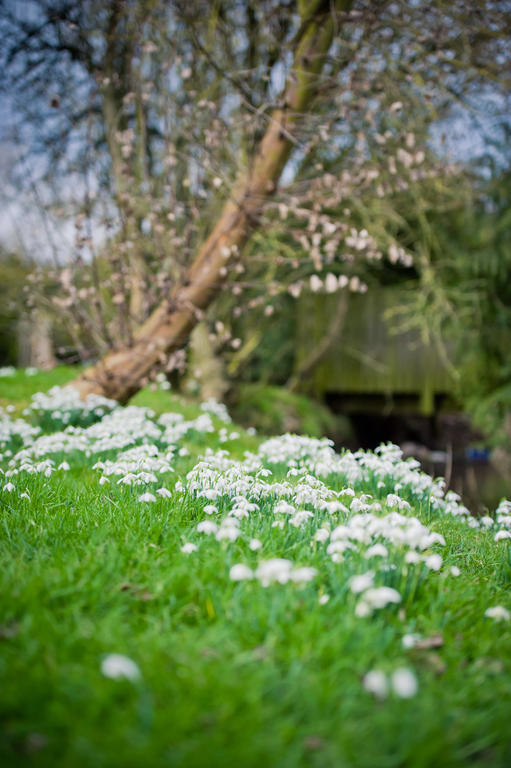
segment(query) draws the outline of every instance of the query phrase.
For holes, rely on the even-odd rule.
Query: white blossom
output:
[[[418,693],[418,683],[414,672],[408,668],[400,668],[395,670],[391,677],[392,688],[398,697],[406,699],[412,698]]]
[[[128,657],[121,654],[109,654],[101,661],[101,671],[104,676],[113,679],[125,679],[135,682],[141,677],[140,669],[134,661]]]

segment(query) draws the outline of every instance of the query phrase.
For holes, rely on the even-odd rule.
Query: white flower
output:
[[[511,616],[510,612],[504,607],[499,605],[487,609],[484,614],[486,617],[494,619],[496,621],[506,621],[510,620]]]
[[[323,287],[323,283],[321,279],[317,275],[313,274],[310,278],[310,287],[312,292],[318,292]]]
[[[277,504],[274,509],[274,514],[286,514],[293,515],[296,511],[294,507],[284,500],[280,500]]]
[[[451,566],[450,570],[450,574],[455,577],[457,577],[459,576],[461,572],[458,566]]]
[[[316,576],[317,572],[316,568],[310,567],[300,567],[292,570],[290,576],[291,580],[298,583],[310,581]]]
[[[210,515],[218,512],[218,508],[215,505],[209,504],[204,507],[204,513]]]
[[[314,516],[312,512],[308,510],[303,509],[298,511],[289,518],[289,523],[295,527],[301,527],[306,521]]]
[[[265,561],[263,561],[259,564],[255,574],[261,583],[263,587],[267,587],[273,582],[277,582],[284,585],[290,578],[292,566],[291,561],[281,558],[275,558]]]
[[[208,534],[213,534],[217,532],[218,528],[217,524],[212,521],[206,520],[198,523],[197,527],[197,531]]]
[[[319,601],[318,601],[320,605],[324,605],[328,603],[330,599],[330,596],[327,594],[323,594],[319,597]]]
[[[388,554],[388,550],[382,543],[377,543],[369,548],[366,552],[364,557],[367,559],[377,556],[386,557]]]
[[[438,571],[441,567],[443,562],[442,557],[438,554],[434,554],[424,557],[424,561],[427,567],[434,571]]]
[[[141,502],[156,502],[156,498],[153,494],[149,492],[145,492],[138,497],[138,501]]]
[[[138,680],[141,676],[140,669],[134,661],[124,655],[118,654],[110,654],[103,659],[101,666],[101,671],[104,676],[113,679],[127,679],[133,681]]]
[[[392,674],[391,681],[394,692],[401,698],[407,699],[415,696],[418,691],[418,683],[415,674],[411,669],[405,668],[399,668]]]
[[[510,532],[506,530],[500,530],[494,537],[494,541],[497,542],[506,539],[511,539],[511,532]]]
[[[185,554],[189,554],[194,552],[197,551],[197,546],[190,542],[186,542],[181,548],[181,552]]]
[[[325,280],[325,289],[327,293],[332,293],[337,291],[338,285],[337,277],[332,273],[327,273]]]
[[[405,634],[402,638],[402,644],[403,648],[408,649],[413,648],[421,640],[421,636],[418,634]]]
[[[348,583],[351,590],[354,594],[358,594],[368,589],[373,586],[374,580],[374,571],[371,570],[363,574],[354,576],[350,578]]]
[[[381,699],[385,698],[388,692],[388,684],[386,675],[381,670],[372,670],[365,675],[363,679],[363,685],[366,691]]]
[[[170,491],[166,488],[161,487],[163,488],[160,488],[156,491],[157,495],[158,495],[163,498],[168,498],[172,495]]]
[[[3,486],[3,490],[9,492],[11,492],[16,489],[15,488],[14,484],[12,482],[8,482]]]
[[[401,595],[393,588],[384,586],[380,587],[367,589],[364,593],[363,600],[370,608],[377,609],[383,608],[390,603],[397,603],[401,602]]]
[[[223,524],[218,530],[215,537],[217,541],[226,540],[233,542],[242,534],[237,527],[233,525],[229,525]]]
[[[324,528],[321,528],[316,531],[314,538],[315,541],[320,542],[324,542],[329,539],[330,534],[328,530]]]
[[[368,603],[361,599],[357,604],[355,608],[355,615],[360,618],[364,618],[368,616],[372,613],[372,610]]]
[[[254,538],[250,540],[249,545],[250,550],[255,551],[256,551],[262,548],[262,544],[260,540]]]
[[[239,581],[247,579],[252,579],[254,575],[252,569],[247,566],[243,564],[237,564],[232,566],[229,573],[229,576],[232,581]]]

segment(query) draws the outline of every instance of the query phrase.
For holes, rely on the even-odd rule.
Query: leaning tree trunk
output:
[[[309,107],[314,96],[317,78],[321,72],[334,35],[335,25],[335,11],[348,10],[353,0],[311,0],[301,3],[303,22],[297,38],[293,68],[280,99],[282,106],[271,114],[267,129],[248,170],[239,176],[232,193],[211,233],[201,247],[184,280],[175,287],[169,299],[157,308],[136,334],[133,345],[110,354],[71,383],[84,397],[91,393],[101,394],[124,403],[143,386],[149,374],[166,360],[169,354],[185,344],[191,331],[221,287],[226,264],[241,251],[258,219],[264,202],[273,192],[292,150],[292,131],[299,118]]]

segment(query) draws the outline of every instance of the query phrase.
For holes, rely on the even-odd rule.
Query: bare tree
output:
[[[226,286],[235,296],[234,316],[271,300],[283,290],[296,297],[302,289],[366,291],[361,265],[382,262],[401,268],[422,268],[407,237],[403,203],[423,217],[432,200],[444,200],[445,180],[462,174],[460,167],[439,160],[427,145],[429,125],[486,82],[500,88],[503,62],[509,59],[503,11],[492,2],[461,3],[392,1],[366,2],[250,2],[246,0],[174,2],[165,7],[145,0],[118,0],[111,4],[66,2],[52,10],[46,0],[32,0],[43,9],[43,31],[33,24],[23,30],[17,50],[32,50],[34,68],[54,58],[61,49],[88,74],[86,91],[92,106],[86,113],[94,150],[91,165],[107,179],[106,188],[118,215],[105,252],[111,266],[106,271],[100,254],[90,288],[78,285],[78,269],[54,277],[65,298],[55,297],[63,309],[89,327],[88,333],[113,351],[74,383],[81,393],[102,392],[125,402],[159,366],[167,366],[212,302]],[[83,230],[95,222],[93,210],[78,219],[78,242],[90,240]],[[117,310],[110,315],[101,308],[109,301]],[[267,295],[254,296],[257,280]],[[285,183],[277,184],[286,165]],[[67,97],[64,84],[57,99]],[[72,124],[83,126],[77,113]]]

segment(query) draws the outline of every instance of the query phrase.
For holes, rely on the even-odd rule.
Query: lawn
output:
[[[27,412],[32,394],[69,381],[74,372],[64,368],[28,377],[23,371],[0,379],[0,404],[16,406],[0,416],[1,587],[0,592],[0,758],[2,766],[124,766],[276,766],[284,768],[511,766],[511,556],[511,504],[504,503],[481,519],[472,518],[459,500],[389,445],[378,451],[336,454],[328,441],[288,436],[267,439],[237,427],[217,403],[188,403],[164,390],[144,390],[127,409],[96,403],[82,407],[59,390]]]

